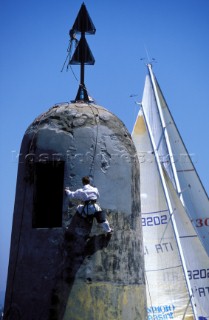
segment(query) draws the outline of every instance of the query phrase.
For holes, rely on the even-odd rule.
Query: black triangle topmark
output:
[[[80,82],[78,90],[75,101],[85,101],[89,102],[89,98],[87,92],[84,81],[84,65],[92,65],[96,62],[85,38],[85,34],[95,34],[96,29],[91,19],[84,3],[83,2],[80,9],[76,19],[70,32],[72,39],[75,39],[75,34],[80,32],[81,36],[79,41],[77,41],[77,45],[74,53],[69,63],[69,64],[74,65],[80,65]]]

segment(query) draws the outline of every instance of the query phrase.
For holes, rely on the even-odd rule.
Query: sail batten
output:
[[[198,237],[195,233],[195,235],[188,235],[190,236],[186,235],[188,236],[182,236],[184,235],[178,237],[182,239],[187,238],[195,238],[193,237],[197,238]]]
[[[158,213],[169,212],[169,210],[167,209],[163,210],[162,210],[150,212],[142,212],[143,215],[154,214]]]
[[[180,173],[183,172],[193,172],[196,170],[192,169],[180,169],[176,171]]]
[[[136,148],[140,164],[141,199],[142,221],[143,229],[148,308],[148,320],[163,319],[189,319],[204,320],[209,319],[209,259],[208,255],[209,247],[209,207],[207,195],[203,187],[169,110],[161,90],[153,73],[151,66],[147,66],[149,72],[146,78],[142,102],[133,130],[132,135]]]
[[[167,268],[152,269],[146,270],[146,272],[161,271],[169,270],[178,268],[182,268],[182,265],[177,265],[179,266],[174,266]]]

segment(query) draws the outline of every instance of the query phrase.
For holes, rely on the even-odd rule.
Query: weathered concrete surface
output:
[[[29,127],[24,136],[20,153],[12,236],[8,279],[5,308],[6,319],[38,320],[55,319],[71,320],[86,319],[91,320],[116,319],[145,320],[145,295],[144,272],[140,210],[139,175],[139,167],[135,149],[129,134],[121,121],[107,110],[94,104],[75,103],[57,105],[37,118]],[[94,221],[87,221],[75,215],[76,204],[70,203],[69,207],[63,194],[63,209],[62,228],[32,228],[33,196],[34,189],[33,170],[33,163],[39,161],[65,160],[64,186],[68,186],[73,190],[81,186],[81,178],[85,175],[91,175],[94,179],[94,183],[99,189],[101,197],[100,204],[107,213],[108,219],[114,230],[113,236],[106,236]]]

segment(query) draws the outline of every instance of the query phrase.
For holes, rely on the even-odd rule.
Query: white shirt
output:
[[[66,190],[66,193],[70,199],[77,199],[82,201],[93,200],[97,200],[98,197],[99,199],[99,192],[97,188],[96,187],[92,187],[89,183],[82,188],[75,191]]]

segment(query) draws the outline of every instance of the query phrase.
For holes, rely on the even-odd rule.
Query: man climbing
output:
[[[97,188],[90,185],[90,177],[86,176],[82,178],[83,188],[78,189],[74,192],[69,190],[68,188],[65,188],[65,191],[69,199],[75,199],[80,200],[84,203],[79,205],[78,204],[77,210],[76,212],[85,218],[91,216],[95,217],[98,223],[103,229],[106,233],[111,233],[113,230],[110,228],[108,220],[106,219],[106,215],[105,213],[96,202],[99,197],[99,192]]]

